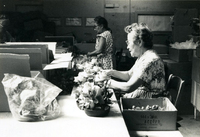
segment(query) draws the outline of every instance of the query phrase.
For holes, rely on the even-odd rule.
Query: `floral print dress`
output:
[[[113,57],[112,59],[113,55],[113,40],[112,35],[110,31],[104,31],[103,33],[99,34],[97,34],[96,43],[95,48],[98,48],[100,37],[102,37],[106,39],[106,45],[104,49],[103,50],[102,54],[98,55],[97,56],[98,61],[102,64],[102,68],[105,69],[113,69]]]
[[[141,57],[137,59],[134,65],[129,71],[130,76],[133,77],[137,77],[145,82],[145,83],[132,92],[124,95],[125,98],[152,98],[153,95],[157,95],[161,93],[165,90],[165,84],[166,86],[165,77],[164,64],[162,60],[157,54],[154,50],[147,50]]]

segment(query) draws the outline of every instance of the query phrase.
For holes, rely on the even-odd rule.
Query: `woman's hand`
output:
[[[103,54],[101,53],[97,55],[98,58],[103,57]]]
[[[91,52],[89,52],[88,51],[87,56],[90,56],[91,54]]]
[[[105,83],[105,87],[108,88],[112,88],[110,87],[111,83],[111,79],[107,80]]]
[[[113,70],[111,69],[107,70],[103,70],[104,73],[108,76],[113,76]]]

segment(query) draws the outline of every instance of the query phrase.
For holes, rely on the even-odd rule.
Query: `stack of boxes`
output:
[[[168,77],[171,73],[180,77],[184,80],[185,80],[185,84],[183,92],[180,106],[177,106],[178,112],[180,114],[193,114],[193,107],[190,100],[191,95],[192,67],[193,53],[193,49],[181,49],[169,48],[169,59],[164,60],[164,61],[166,68],[166,77]],[[196,18],[198,15],[198,10],[196,9],[176,9],[174,16],[174,24],[172,33],[174,42],[180,42],[178,43],[184,42],[188,40],[188,35],[191,35],[192,31],[192,26],[191,28],[190,23],[192,18]]]

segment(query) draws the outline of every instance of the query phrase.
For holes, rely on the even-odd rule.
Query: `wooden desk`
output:
[[[53,120],[37,122],[18,122],[17,120],[13,119],[11,113],[0,113],[0,136],[3,137],[129,137],[129,134],[125,124],[117,102],[114,96],[114,102],[111,107],[111,110],[107,117],[90,117],[86,115],[84,111],[80,110],[79,109],[76,104],[74,97],[64,95],[66,96],[59,96],[58,98],[62,111],[62,115],[58,118]]]

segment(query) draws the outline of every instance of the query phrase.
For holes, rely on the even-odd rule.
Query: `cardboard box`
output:
[[[40,48],[1,48],[0,46],[0,53],[7,53],[22,54],[28,54],[30,58],[30,66],[31,70],[40,70],[44,69],[42,67],[42,57]]]
[[[31,76],[30,69],[29,59],[29,55],[25,54],[23,55],[7,53],[0,53],[0,65],[1,63],[0,72],[0,81],[4,78],[4,73],[16,74],[22,76],[29,77]],[[7,97],[4,90],[3,84],[0,82],[0,107],[0,112],[8,112],[10,111],[8,103]]]
[[[176,130],[177,112],[177,110],[168,98],[163,98],[143,99],[138,99],[124,98],[120,98],[121,107],[123,116],[127,127],[129,131],[165,131]],[[140,107],[144,106],[145,107],[148,105],[152,106],[153,105],[157,105],[165,109],[163,110],[131,110],[131,109],[133,105]]]
[[[42,64],[47,64],[51,63],[49,61],[49,57],[48,44],[39,44],[41,43],[35,44],[37,43],[33,44],[27,44],[29,43],[25,44],[19,44],[21,43],[17,44],[18,43],[14,44],[0,44],[0,47],[5,48],[3,47],[7,48],[5,47],[10,48],[39,48],[41,49],[42,57]]]
[[[18,45],[16,44],[21,45],[27,45],[28,44],[33,45],[33,44],[37,45],[42,44],[48,45],[48,50],[51,50],[53,53],[54,56],[56,51],[57,42],[6,42],[6,44],[10,45],[14,44],[12,45]]]
[[[181,49],[169,48],[169,58],[177,62],[185,62],[192,61],[193,51],[193,49]]]

